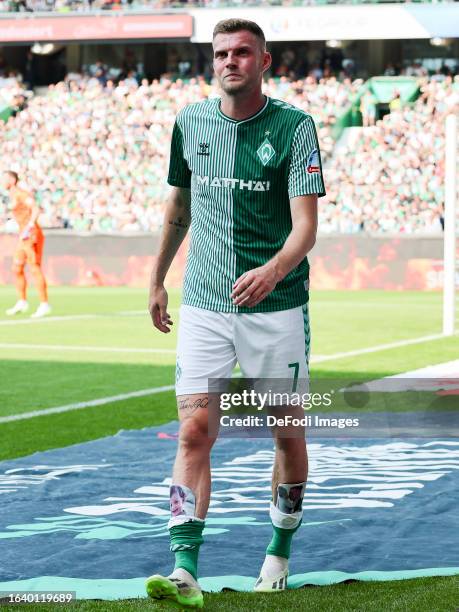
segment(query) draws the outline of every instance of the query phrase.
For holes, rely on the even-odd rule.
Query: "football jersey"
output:
[[[290,198],[308,194],[325,195],[320,153],[314,123],[310,115],[283,101],[267,97],[264,107],[252,117],[238,121],[225,116],[220,109],[220,99],[216,98],[189,105],[178,114],[173,130],[168,184],[191,189],[191,235],[183,288],[183,303],[200,308],[224,312],[267,312],[293,308],[308,302],[309,266],[307,257],[285,277],[265,299],[253,308],[233,305],[231,296],[233,284],[242,273],[266,263],[282,248],[292,229]]]
[[[33,204],[32,197],[28,192],[21,189],[15,189],[13,195],[11,196],[12,206],[12,214],[18,225],[20,231],[24,230],[30,221],[32,214],[32,208]],[[38,222],[34,224],[38,229]]]

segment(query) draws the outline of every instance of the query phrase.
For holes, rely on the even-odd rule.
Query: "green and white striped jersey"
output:
[[[309,194],[325,195],[320,154],[314,123],[310,115],[281,100],[267,98],[265,105],[256,115],[241,121],[232,120],[221,112],[219,98],[188,105],[177,116],[173,131],[168,184],[191,189],[191,237],[184,282],[183,303],[205,309],[223,312],[267,312],[293,308],[308,302],[309,266],[307,257],[277,285],[272,293],[254,308],[233,306],[231,297],[233,283],[242,273],[264,264],[282,248],[292,228],[289,198]]]

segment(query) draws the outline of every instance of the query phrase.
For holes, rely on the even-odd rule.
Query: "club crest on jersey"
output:
[[[258,155],[263,165],[266,166],[276,153],[272,145],[266,137],[264,141],[257,151],[257,155]]]
[[[209,143],[201,142],[203,143],[199,143],[199,150],[197,154],[203,156],[209,156]]]
[[[319,154],[318,149],[314,149],[310,154],[308,158],[307,165],[307,171],[309,174],[314,173],[320,173],[320,171]]]

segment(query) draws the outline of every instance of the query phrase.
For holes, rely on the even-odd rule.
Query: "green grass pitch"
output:
[[[0,295],[0,418],[164,386],[173,385],[176,333],[180,296],[178,291],[170,291],[170,312],[175,324],[171,334],[162,335],[153,328],[147,310],[147,292],[143,289],[115,288],[51,288],[50,295],[53,311],[51,318],[31,322],[29,316],[6,317],[3,312],[16,301],[13,287],[1,287]],[[370,379],[457,359],[459,349],[458,336],[432,339],[393,348],[378,348],[383,345],[441,334],[441,297],[439,293],[368,291],[337,292],[321,291],[311,294],[312,357],[311,378]],[[206,610],[268,610],[417,611],[453,612],[459,605],[459,577],[386,582],[344,584],[325,587],[310,587],[273,596],[233,593],[205,595]],[[119,430],[159,425],[177,418],[173,390],[91,407],[8,422],[0,422],[0,460],[9,459],[114,434]],[[133,610],[160,609],[148,600],[117,602],[79,602],[67,607],[73,610]],[[376,348],[373,352],[342,356],[338,354]],[[36,306],[31,295],[31,307]]]

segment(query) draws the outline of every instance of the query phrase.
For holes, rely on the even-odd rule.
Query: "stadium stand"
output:
[[[47,95],[31,97],[27,108],[0,125],[0,139],[2,143],[2,167],[15,169],[35,194],[43,209],[42,226],[96,232],[154,231],[160,229],[168,188],[166,181],[170,137],[175,115],[182,106],[218,94],[214,86],[200,77],[174,81],[164,77],[151,83],[145,79],[139,84],[132,75],[117,84],[94,77],[72,74],[64,82],[48,87]],[[324,159],[327,196],[321,200],[321,232],[441,232],[443,192],[443,135],[445,114],[459,108],[459,78],[423,79],[420,98],[412,105],[396,109],[367,128],[352,128],[352,140],[335,148],[332,132],[336,119],[346,109],[362,84],[361,80],[316,79],[311,76],[293,82],[286,77],[266,80],[265,93],[292,103],[310,113],[315,118]],[[13,230],[5,202],[0,210],[0,229]]]
[[[161,223],[167,189],[166,179],[170,137],[176,112],[184,105],[217,95],[216,89],[201,78],[194,78],[186,83],[180,80],[173,82],[166,78],[150,83],[145,79],[139,85],[133,77],[121,81],[116,86],[110,79],[104,87],[97,78],[72,75],[66,81],[49,87],[47,95],[34,97],[25,111],[0,126],[0,138],[3,144],[2,167],[12,167],[26,179],[27,186],[34,191],[43,209],[42,224],[47,227],[60,227],[92,231],[145,231],[158,229]],[[316,84],[313,77],[304,80],[292,82],[283,77],[277,81],[270,79],[266,84],[266,94],[275,97],[280,97],[310,111],[316,119],[325,157],[332,152],[333,144],[330,131],[337,115],[347,104],[360,83],[338,82],[334,77]],[[3,209],[3,224],[7,221]]]
[[[378,233],[387,232],[408,233],[441,233],[443,224],[444,178],[444,130],[446,114],[459,111],[459,78],[447,76],[443,81],[425,79],[421,88],[422,94],[413,106],[397,109],[387,114],[373,126],[357,130],[352,143],[339,149],[333,157],[326,173],[327,197],[321,208],[320,231],[352,233],[366,231]]]
[[[102,10],[112,10],[119,11],[160,9],[169,8],[198,7],[221,8],[225,7],[238,8],[242,6],[241,0],[189,0],[185,2],[180,0],[0,0],[0,12],[57,12],[61,13],[76,12],[88,12]],[[296,7],[307,6],[317,6],[329,4],[361,4],[396,3],[410,2],[410,0],[287,0],[287,2],[280,0],[249,0],[244,6],[263,7],[290,6]],[[415,0],[413,1],[428,3],[441,1],[443,0]]]

